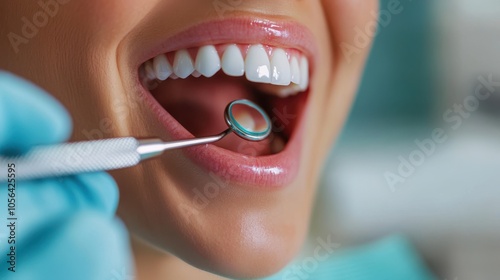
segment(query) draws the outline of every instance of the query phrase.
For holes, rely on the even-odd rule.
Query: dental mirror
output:
[[[131,137],[114,138],[99,140],[68,143],[36,147],[31,149],[26,155],[14,157],[0,157],[0,166],[5,166],[15,162],[16,168],[16,179],[33,179],[99,171],[119,169],[136,165],[144,160],[157,157],[167,150],[206,144],[217,142],[232,132],[243,139],[251,141],[261,141],[270,135],[272,128],[272,122],[264,110],[254,103],[248,100],[241,99],[229,103],[225,109],[224,116],[229,129],[219,134],[212,136],[165,142],[159,138],[138,139]],[[68,164],[68,158],[77,154],[82,157],[74,164]],[[0,182],[8,180],[6,174],[0,174]],[[80,155],[82,150],[90,152]]]
[[[272,129],[272,123],[265,111],[253,102],[241,98],[240,100],[236,100],[228,104],[225,110],[225,119],[227,124],[233,133],[246,140],[253,141],[261,141],[268,137]]]

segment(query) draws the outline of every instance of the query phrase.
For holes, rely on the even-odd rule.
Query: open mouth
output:
[[[170,39],[165,52],[161,50],[139,66],[138,77],[144,91],[148,93],[154,107],[160,114],[167,132],[175,139],[215,135],[227,129],[223,114],[226,104],[238,99],[248,99],[260,105],[267,113],[272,121],[273,126],[271,135],[265,140],[258,142],[251,142],[244,140],[233,134],[214,144],[186,149],[186,154],[195,161],[215,173],[237,183],[264,185],[282,185],[290,182],[298,170],[302,129],[301,122],[309,92],[310,70],[310,53],[299,44],[290,43],[298,38],[305,40],[304,32],[291,32],[300,28],[284,24],[280,26],[274,22],[238,19],[212,22],[194,27]]]

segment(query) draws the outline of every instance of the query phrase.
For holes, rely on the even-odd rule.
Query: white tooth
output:
[[[280,87],[280,88],[277,92],[278,96],[283,98],[286,97],[293,95],[295,95],[300,92],[301,92],[300,86],[296,84],[290,84],[289,86],[285,87]]]
[[[300,77],[301,75],[300,89],[303,91],[307,89],[309,85],[309,64],[307,58],[303,57],[302,56],[300,63]]]
[[[209,45],[200,48],[197,55],[195,66],[196,70],[204,76],[209,78],[216,74],[221,68],[221,62],[220,58],[216,49],[213,45]]]
[[[193,62],[187,50],[178,50],[175,55],[174,64],[173,68],[175,75],[183,79],[186,78],[193,73],[195,69],[194,68]]]
[[[290,63],[288,60],[286,52],[283,49],[277,48],[272,52],[271,65],[272,77],[271,84],[277,85],[286,86],[290,84],[291,80],[291,74]]]
[[[266,51],[262,45],[254,45],[249,48],[246,58],[245,63],[245,71],[247,80],[254,82],[263,83],[271,83],[270,63],[269,58]]]
[[[274,154],[278,153],[282,151],[284,151],[283,150],[285,146],[285,142],[283,138],[281,136],[275,135],[275,136],[271,144],[271,153]]]
[[[295,95],[300,92],[301,92],[299,85],[295,84],[291,84],[287,86],[281,86],[269,84],[258,84],[254,87],[263,92],[267,94],[274,95],[283,98],[293,95]]]
[[[290,64],[291,66],[291,82],[298,85],[298,83],[299,85],[301,80],[300,75],[300,68],[299,63],[296,57],[292,57]]]
[[[245,63],[242,55],[240,50],[237,45],[229,45],[226,49],[223,55],[222,60],[222,69],[225,74],[229,76],[233,76],[238,77],[244,75],[245,67]]]
[[[192,74],[193,77],[197,78],[201,76],[202,74],[199,72],[195,70]]]
[[[145,64],[145,72],[146,76],[149,80],[153,80],[156,79],[156,75],[154,69],[153,64],[150,59]]]
[[[156,78],[162,81],[166,80],[172,73],[172,68],[165,55],[163,54],[154,58],[153,65]]]

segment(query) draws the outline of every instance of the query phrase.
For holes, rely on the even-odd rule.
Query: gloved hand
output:
[[[112,280],[133,280],[133,262],[126,229],[115,216],[118,199],[117,185],[107,173],[90,174],[53,179],[25,181],[0,182],[0,279],[16,279],[29,280],[33,279]],[[69,137],[71,130],[71,121],[63,107],[50,96],[37,87],[11,74],[0,72],[0,155],[22,152],[37,144],[49,144],[64,141]],[[0,172],[9,173],[7,166],[0,166]],[[14,166],[9,174],[15,174]]]

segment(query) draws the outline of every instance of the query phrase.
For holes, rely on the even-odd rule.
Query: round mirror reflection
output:
[[[270,120],[264,110],[254,103],[248,100],[237,100],[232,102],[227,106],[225,114],[226,121],[230,128],[239,136],[247,140],[254,141],[259,141],[264,139],[270,134],[272,125]]]

